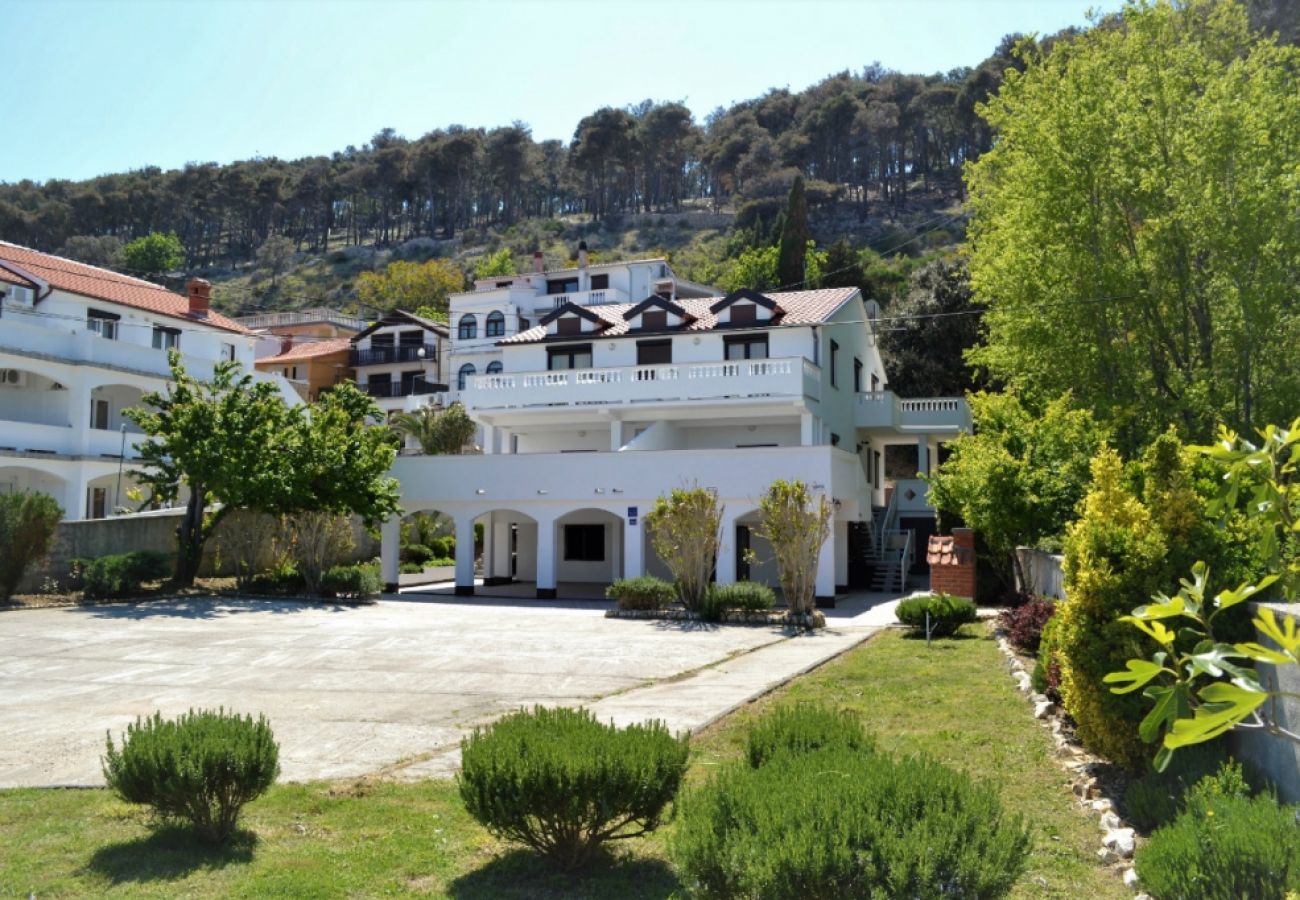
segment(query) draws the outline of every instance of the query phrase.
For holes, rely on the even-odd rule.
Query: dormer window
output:
[[[644,312],[641,317],[641,328],[644,330],[666,330],[668,326],[668,315],[666,311],[659,310]]]
[[[744,325],[755,324],[757,320],[757,308],[754,304],[748,303],[738,303],[730,306],[730,323],[734,325]]]
[[[610,323],[589,309],[565,301],[557,308],[542,318],[540,324],[546,326],[548,335],[574,335],[599,331],[609,327]]]
[[[743,327],[747,326],[772,323],[782,315],[783,311],[773,300],[753,290],[743,289],[728,295],[710,306],[710,311],[716,316],[719,325]]]
[[[678,329],[696,320],[690,316],[683,307],[671,300],[656,296],[652,296],[624,313],[623,317],[628,323],[629,330],[638,331],[661,331]]]
[[[556,333],[562,335],[569,335],[580,334],[582,331],[582,320],[577,316],[565,316],[558,319],[556,323]]]

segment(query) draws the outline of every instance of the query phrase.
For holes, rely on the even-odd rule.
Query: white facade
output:
[[[831,598],[848,584],[850,523],[872,521],[873,510],[932,516],[915,490],[888,490],[883,477],[884,446],[903,443],[916,448],[920,472],[929,472],[941,442],[970,427],[969,411],[961,397],[903,401],[889,392],[867,309],[857,290],[682,297],[656,290],[668,303],[634,295],[615,304],[581,304],[571,297],[541,319],[535,317],[547,297],[508,285],[452,298],[453,365],[490,359],[500,370],[469,375],[455,395],[482,429],[482,456],[402,457],[395,465],[406,511],[437,510],[456,521],[458,593],[474,592],[474,524],[485,526],[478,569],[484,579],[535,582],[539,597],[554,597],[560,582],[603,582],[645,573],[664,574],[644,532],[643,517],[661,495],[675,487],[697,485],[714,490],[725,507],[723,541],[715,576],[723,584],[742,578],[775,582],[775,567],[748,527],[756,523],[759,497],[775,479],[800,479],[835,502],[835,523],[817,574],[818,597]],[[516,308],[504,339],[460,341],[459,317],[483,313],[502,301]],[[384,581],[396,584],[398,528],[394,520],[384,530]],[[756,551],[757,561],[747,566],[745,549]]]
[[[169,375],[167,347],[178,348],[188,371],[200,378],[210,377],[216,362],[230,358],[252,370],[255,336],[205,324],[202,318],[182,318],[44,285],[19,285],[7,269],[0,272],[0,411],[0,491],[34,489],[48,492],[60,502],[68,519],[107,516],[117,507],[130,505],[126,495],[132,484],[125,472],[139,456],[133,447],[142,437],[137,427],[123,416],[123,409],[140,405],[143,395],[165,388]],[[287,400],[299,402],[287,384],[277,379]],[[169,294],[183,308],[186,298]]]
[[[397,310],[353,338],[349,362],[355,372],[358,387],[371,396],[385,413],[409,411],[433,401],[445,392],[446,362],[450,346],[446,327]]]

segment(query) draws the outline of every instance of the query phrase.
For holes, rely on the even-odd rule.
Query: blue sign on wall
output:
[[[637,525],[638,511],[638,507],[634,506],[629,506],[627,509],[627,515],[630,525]]]

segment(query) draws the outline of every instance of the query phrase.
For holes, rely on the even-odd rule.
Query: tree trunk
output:
[[[203,490],[200,486],[192,486],[192,492],[185,513],[177,530],[178,548],[174,579],[178,587],[188,587],[193,585],[201,562],[206,535],[203,528],[204,510]]]

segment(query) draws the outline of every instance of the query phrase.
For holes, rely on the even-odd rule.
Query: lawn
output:
[[[147,814],[100,791],[0,791],[0,896],[147,895],[227,896],[324,895],[366,896],[406,892],[455,897],[668,897],[681,890],[663,853],[662,836],[625,843],[608,863],[577,882],[551,873],[527,854],[497,842],[463,813],[451,781],[410,784],[362,781],[279,786],[246,808],[245,830],[233,845],[221,851],[198,849],[182,832],[149,830]],[[982,633],[978,636],[935,642],[933,649],[895,633],[884,634],[697,736],[691,778],[696,781],[741,749],[746,723],[771,703],[789,699],[826,698],[862,714],[884,749],[903,753],[924,750],[953,765],[998,780],[1006,805],[1028,817],[1034,833],[1034,852],[1015,897],[1127,897],[1118,878],[1095,863],[1098,834],[1094,821],[1075,809],[1065,776],[1051,758],[1049,740],[1012,686],[999,651]]]

